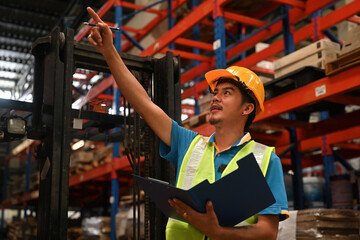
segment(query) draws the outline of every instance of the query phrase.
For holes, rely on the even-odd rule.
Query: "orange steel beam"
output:
[[[129,2],[123,1],[121,1],[121,6],[127,8],[139,10],[144,8],[144,6],[135,4]],[[149,9],[145,9],[144,11],[160,15],[164,13],[165,12],[161,10],[157,10],[152,8],[147,8]]]
[[[360,106],[360,98],[359,96],[347,95],[336,95],[338,96],[333,96],[326,99],[328,101],[334,102],[337,103],[353,105],[357,105]]]
[[[201,21],[201,20],[213,12],[214,5],[213,1],[207,0],[201,4],[196,8],[186,17],[180,21],[171,29],[147,48],[139,54],[142,56],[152,56],[156,53],[160,51],[171,43],[176,39]],[[221,6],[231,1],[229,0],[218,0],[217,2],[219,6]]]
[[[242,14],[256,19],[259,19],[263,17],[277,9],[280,5],[280,4],[268,1],[268,2],[263,5],[260,9],[252,13],[248,14],[245,12]]]
[[[127,157],[124,157],[120,158],[114,158],[113,162],[102,165],[87,172],[82,173],[82,174],[71,176],[69,179],[69,186],[73,186],[94,179],[111,173],[111,165],[114,164],[114,168],[115,170],[126,169],[130,168],[130,165],[127,159]],[[16,198],[11,198],[2,202],[2,207],[7,207],[23,203],[24,202],[36,199],[39,197],[39,192],[40,191],[36,190],[30,193],[24,193],[23,195]],[[143,162],[145,158],[140,158],[140,161]]]
[[[335,132],[320,136],[303,140],[298,141],[298,150],[301,152],[305,152],[311,150],[320,148],[324,147],[324,137],[325,137],[327,145],[331,146],[351,140],[355,139],[360,138],[360,126],[359,126],[352,128]],[[276,146],[277,152],[281,152],[285,150],[289,145],[285,145],[281,146]]]
[[[273,128],[275,127],[282,128],[282,129],[286,127],[303,128],[305,129],[310,128],[310,123],[302,121],[285,119],[277,117],[272,117],[274,118],[270,118],[265,121],[261,122],[254,122],[254,125],[257,126],[262,127],[260,126],[267,128],[265,127]]]
[[[85,182],[96,178],[111,173],[112,166],[111,165],[113,164],[114,170],[125,169],[129,167],[130,167],[129,161],[128,161],[127,157],[124,157],[120,158],[114,158],[112,163],[109,163],[102,165],[87,172],[77,175],[73,176],[69,178],[69,186],[71,186]],[[144,158],[141,158],[140,161],[144,161]]]
[[[344,115],[334,117],[315,123],[311,123],[308,128],[306,128],[298,129],[298,133],[297,135],[300,140],[306,139],[314,137],[321,136],[325,134],[334,132],[346,129],[352,128],[359,125],[359,122],[353,120],[356,119],[360,119],[360,110],[355,111]]]
[[[210,57],[205,56],[192,53],[184,51],[176,50],[165,48],[160,51],[160,52],[166,54],[166,52],[173,52],[174,56],[179,55],[182,57],[180,58],[195,60],[203,62],[211,62],[212,58]]]
[[[268,38],[282,31],[282,22],[280,21],[278,22],[273,24],[267,28],[259,32],[232,48],[227,51],[227,59],[229,59],[248,49],[252,47],[257,43],[267,39]],[[305,18],[305,12],[299,9],[290,9],[289,12],[290,23],[292,24],[304,18]]]
[[[237,14],[227,11],[225,11],[224,14],[224,18],[238,22],[243,24],[248,25],[259,27],[262,27],[266,25],[268,23],[254,18],[253,18],[242,15]]]
[[[337,143],[332,146],[334,147],[338,147],[344,149],[356,150],[360,151],[360,144],[352,143]]]
[[[242,52],[252,47],[257,43],[266,39],[269,37],[281,32],[282,30],[282,21],[274,24],[265,30],[261,31],[242,43],[241,43],[229,50],[227,54],[227,58],[231,58],[235,56],[240,52]],[[297,8],[289,10],[290,24],[294,24],[299,21],[303,19],[308,15],[326,6],[335,0],[327,0],[319,1],[313,0],[306,2],[306,9],[302,10]],[[313,27],[310,23],[311,30],[307,29],[310,37],[313,33]],[[282,48],[274,53],[277,53],[283,49],[283,43]],[[328,15],[324,17],[328,17]],[[269,55],[271,56],[275,54]],[[294,40],[295,42],[295,35]],[[282,44],[282,39],[281,42]]]
[[[200,82],[196,82],[194,86],[194,87],[189,88],[185,90],[184,91],[181,96],[181,99],[183,99],[191,97],[195,95],[195,99],[200,93],[201,92],[207,89],[208,89],[208,85],[206,81],[202,81]]]
[[[259,121],[264,120],[295,109],[310,104],[324,100],[328,97],[346,92],[360,87],[360,70],[356,67],[352,68],[332,76],[326,77],[299,88],[276,97],[265,102],[264,105],[265,110],[263,115],[259,116],[254,120]],[[320,95],[316,96],[317,92]]]
[[[139,35],[132,37],[137,41],[141,40],[146,34],[147,34],[163,20],[165,19],[166,15],[159,15],[152,20],[142,29],[144,31],[140,34],[137,34]],[[129,40],[123,47],[122,45],[122,51],[125,52],[130,49],[133,45]]]
[[[304,9],[305,9],[305,2],[300,1],[296,0],[271,0],[269,1],[283,4],[299,8]]]
[[[132,28],[130,27],[122,26],[122,30],[132,32],[139,34],[143,33],[143,30],[139,29]],[[109,26],[113,27],[116,25],[112,22],[104,22]],[[126,39],[125,36],[124,38]]]
[[[206,123],[202,125],[193,129],[192,130],[204,136],[209,136],[213,133],[215,132],[215,127],[209,123]]]
[[[334,133],[326,134],[325,136],[327,145],[334,145],[334,144],[343,142],[351,140],[358,138],[360,138],[360,126],[340,131]],[[299,143],[299,151],[302,152],[318,148],[322,148],[324,145],[324,137],[322,136],[304,140]]]
[[[39,196],[39,190],[35,190],[35,191],[28,193],[24,193],[23,195],[15,197],[12,197],[2,202],[2,207],[6,208],[12,206],[19,205],[17,204],[22,204],[31,200],[37,199]]]
[[[206,50],[213,51],[213,45],[208,43],[197,41],[183,38],[179,38],[175,40],[174,43],[177,44],[181,45],[186,46],[197,48],[203,49]]]
[[[140,29],[141,30],[137,29],[124,26],[122,28],[124,31],[133,32],[137,34],[143,34],[144,32],[144,31]]]
[[[113,96],[111,95],[104,94],[100,94],[95,98],[100,99],[109,100],[113,101]]]
[[[250,133],[253,139],[256,141],[262,142],[264,144],[272,146],[279,146],[288,145],[290,140],[289,134],[288,131],[280,132],[282,133],[270,134],[260,133],[254,132],[250,130]]]
[[[248,49],[252,47],[257,43],[262,41],[282,31],[282,24],[283,23],[279,22],[272,25],[268,28],[258,33],[227,51],[227,59],[229,59]],[[308,15],[312,14],[313,12],[317,11],[331,3],[335,0],[326,0],[320,1],[314,0],[310,0],[306,2],[306,7],[304,11],[298,8],[293,9],[289,9],[290,23],[293,24],[303,19]],[[252,60],[251,64],[247,64],[244,62],[240,61],[232,65],[239,65],[247,67],[253,65],[259,61],[271,56],[283,50],[283,40],[281,39],[276,45],[272,44],[271,47],[267,48],[260,52],[252,55],[247,57],[245,60],[252,59],[250,58],[254,55],[256,61]],[[183,80],[182,76],[182,83],[196,78],[198,75],[192,75],[187,73],[187,78]],[[188,71],[196,73],[201,69],[199,65]],[[313,28],[311,25],[310,28],[306,29],[308,32],[313,33]],[[210,70],[216,65],[214,64],[208,69],[206,71]],[[204,88],[198,88],[199,91],[203,91],[206,87]],[[267,55],[265,51],[270,51]],[[201,72],[199,75],[203,74],[206,72]],[[274,46],[277,48],[273,50]],[[274,5],[275,8],[275,4],[271,4]]]
[[[255,72],[258,72],[270,75],[274,75],[274,70],[261,67],[259,67],[255,65],[253,66],[251,66],[248,68]]]
[[[212,27],[214,27],[214,22],[205,18],[205,19],[202,20],[198,23],[201,25]],[[230,31],[231,29],[231,27],[227,25],[225,25],[225,29]]]
[[[329,28],[338,23],[345,20],[354,15],[358,14],[360,10],[360,1],[357,0],[347,4],[323,17],[319,18],[319,28],[320,30],[324,30]]]
[[[156,17],[151,21],[141,30],[142,32],[135,36],[132,37],[137,41],[141,40],[144,36],[145,36],[155,27],[162,21],[167,17],[167,9],[163,9],[161,14]],[[186,2],[186,0],[177,0],[179,1],[174,1],[172,2],[172,6],[173,12],[177,10],[180,6]],[[125,52],[130,49],[133,45],[129,40],[123,47],[122,45],[122,51]]]
[[[359,11],[360,7],[360,1],[355,1],[348,4],[334,11],[323,17],[318,17],[318,27],[319,31],[325,30],[339,22],[346,20],[350,16],[355,14]],[[243,60],[238,61],[233,65],[236,65],[248,67],[253,65],[265,58],[272,56],[277,53],[283,50],[284,46],[282,39],[274,43],[269,47],[259,52],[255,53]],[[309,24],[304,27],[300,29],[293,34],[295,44],[305,39],[309,38],[313,36],[314,30],[312,24]]]
[[[281,165],[284,166],[291,166],[291,159],[289,158],[284,158],[286,157],[280,159],[281,161]]]
[[[81,107],[89,101],[95,98],[100,94],[113,85],[115,81],[112,75],[105,79],[104,79],[96,85],[96,88],[94,88],[90,89],[90,92],[85,96],[80,98],[75,102],[74,102],[72,107],[75,108],[79,108]]]
[[[351,17],[346,20],[354,23],[360,24],[360,17],[355,15]]]
[[[183,84],[194,79],[192,78],[195,76],[199,76],[212,69],[215,65],[215,59],[213,56],[211,63],[207,62],[200,63],[198,66],[191,69],[187,71],[181,75],[181,84]],[[185,94],[182,94],[182,95],[182,100],[190,96],[183,96]],[[191,96],[192,94],[189,95]]]

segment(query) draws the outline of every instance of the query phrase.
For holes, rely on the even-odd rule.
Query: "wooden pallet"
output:
[[[332,75],[339,72],[356,65],[360,64],[360,48],[358,48],[354,50],[341,56],[337,59],[328,63],[325,68],[325,72],[327,76]]]
[[[204,111],[206,112],[200,113],[201,114],[189,118],[182,122],[182,126],[189,129],[192,129],[203,124],[207,123],[209,120],[209,111]]]

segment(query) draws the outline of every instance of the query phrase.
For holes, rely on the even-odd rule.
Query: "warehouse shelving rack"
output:
[[[208,87],[206,81],[200,80],[205,72],[214,68],[223,68],[229,64],[247,67],[261,74],[272,75],[274,70],[262,68],[255,65],[262,60],[273,60],[276,54],[283,52],[287,54],[295,50],[296,45],[305,40],[315,41],[327,37],[334,41],[341,42],[331,33],[330,28],[343,21],[349,21],[359,24],[360,1],[354,1],[337,8],[333,7],[338,1],[330,0],[317,1],[313,0],[304,1],[290,0],[274,0],[263,2],[264,6],[249,14],[244,11],[237,11],[226,7],[236,2],[228,0],[211,0],[200,3],[193,1],[193,9],[188,15],[178,22],[166,33],[141,52],[140,56],[150,56],[168,51],[178,54],[184,59],[194,61],[193,67],[187,65],[181,76],[181,82],[183,86],[194,80],[192,87],[184,88],[180,99],[193,98],[197,100]],[[332,150],[329,146],[343,141],[357,138],[358,129],[356,123],[345,124],[339,127],[335,122],[342,121],[348,123],[352,117],[358,117],[356,112],[328,119],[313,125],[296,120],[289,120],[285,121],[276,117],[280,114],[290,112],[308,105],[313,105],[317,102],[325,101],[358,104],[358,98],[347,94],[358,87],[357,74],[358,68],[354,67],[337,75],[326,77],[307,86],[297,89],[278,98],[269,100],[265,104],[268,113],[257,120],[257,124],[263,124],[275,126],[281,125],[293,129],[291,137],[289,131],[284,131],[280,137],[254,132],[253,135],[256,139],[274,144],[280,153],[287,149],[292,149],[293,153],[298,158],[292,161],[288,158],[282,160],[283,164],[292,167],[297,174],[294,182],[296,199],[295,208],[303,209],[301,170],[302,166],[310,166],[316,163],[324,163],[327,176],[333,172],[333,165]],[[324,161],[301,160],[298,152],[309,151],[312,145],[319,147],[325,152]],[[199,25],[210,25],[214,27],[214,37],[213,42],[199,41]],[[257,43],[276,37],[280,40],[273,40],[268,47],[261,51],[244,56]],[[310,98],[317,87],[329,89],[325,94],[315,98]],[[195,130],[208,134],[214,130],[206,124]],[[267,14],[277,10],[280,16],[270,21],[265,20]],[[225,24],[226,20],[231,20],[241,24],[242,26],[230,28]],[[181,37],[192,30],[194,39],[186,39]],[[179,6],[184,2],[175,0],[168,3],[173,6]],[[182,46],[192,47],[192,52],[176,49]],[[240,36],[228,44],[232,32]],[[246,26],[251,26],[254,30],[246,34]],[[93,92],[100,92],[105,89],[99,87]],[[167,47],[175,42],[175,49]],[[208,16],[212,16],[213,22],[207,20]],[[322,16],[327,9],[333,10]],[[288,148],[296,144],[298,151],[294,148]],[[330,198],[327,196],[327,205],[329,205]],[[315,133],[311,134],[307,133],[310,129]],[[104,16],[102,9],[98,12]],[[132,45],[129,40],[126,46]],[[290,144],[290,136],[294,142]],[[327,182],[327,192],[330,187]],[[312,129],[325,129],[315,131]],[[291,99],[295,101],[293,106]],[[352,86],[347,88],[343,86]]]
[[[356,15],[359,11],[359,1],[355,1],[333,11],[324,17],[320,16],[319,11],[328,8],[337,1],[331,0],[320,1],[310,0],[304,2],[296,0],[270,0],[256,12],[248,14],[237,11],[226,9],[225,5],[234,2],[229,0],[220,0],[214,1],[208,0],[195,7],[187,16],[173,26],[170,30],[141,52],[139,56],[152,56],[158,53],[163,53],[169,50],[168,45],[174,43],[178,46],[185,46],[190,47],[197,51],[202,50],[203,54],[197,54],[181,50],[171,49],[174,55],[179,55],[184,59],[196,61],[196,66],[189,69],[180,76],[183,85],[199,77],[216,66],[239,65],[250,68],[261,73],[272,74],[274,71],[255,66],[256,63],[262,60],[271,58],[285,49],[285,43],[290,41],[288,36],[274,42],[267,48],[259,52],[251,54],[240,60],[235,60],[242,57],[244,52],[252,48],[255,44],[282,33],[284,23],[289,26],[293,45],[310,38],[318,39],[323,37],[325,32],[329,35],[328,28],[344,20],[359,22]],[[155,10],[149,6],[142,9],[159,15],[143,29],[129,29],[121,25],[121,21],[116,21],[116,25],[123,28],[123,33],[127,31],[137,33],[131,41],[129,39],[122,47],[122,51],[127,51],[136,41],[140,40],[152,30],[154,26],[164,19],[159,16],[166,16],[165,10],[161,11]],[[226,26],[223,19],[233,20],[245,26],[253,26],[256,30],[229,45],[225,43]],[[215,30],[214,43],[203,42],[196,40],[181,38],[184,34],[200,24],[213,26]],[[185,89],[182,95],[182,99],[193,97],[198,98],[207,88],[206,81],[198,81],[192,87]],[[123,1],[109,1],[97,12],[102,17],[114,6],[121,11],[121,7],[136,7]],[[276,10],[282,4],[287,7],[285,13],[271,22],[267,22],[260,19],[272,11]],[[97,94],[106,90],[114,82],[109,80],[91,91],[87,99],[92,99]],[[312,22],[294,32],[294,25],[313,15],[314,15]],[[87,26],[82,29],[76,37],[76,41],[81,41],[91,28]],[[173,13],[180,6],[187,1],[169,1]],[[213,13],[213,24],[205,19]],[[213,45],[219,46],[214,52]],[[197,36],[198,32],[192,35]]]
[[[326,36],[331,37],[329,28],[342,21],[346,20],[360,23],[357,15],[360,11],[360,1],[356,0],[323,16],[318,12],[338,2],[333,0],[310,0],[306,1],[290,0],[271,0],[255,12],[248,14],[244,12],[227,9],[226,5],[236,2],[228,0],[207,0],[198,5],[197,1],[193,1],[193,11],[183,19],[176,24],[170,23],[171,29],[160,38],[141,52],[140,56],[153,56],[157,53],[172,51],[174,55],[180,55],[182,59],[195,62],[193,66],[187,65],[186,70],[181,76],[181,84],[185,85],[195,80],[194,86],[184,89],[180,99],[192,97],[197,100],[207,88],[206,81],[201,81],[203,73],[216,67],[222,68],[229,64],[245,66],[257,72],[269,75],[273,74],[272,70],[261,68],[255,65],[261,60],[274,59],[275,55],[283,51],[289,53],[294,50],[295,45],[306,39],[318,40]],[[262,132],[252,132],[253,138],[260,141],[277,147],[277,152],[284,156],[281,162],[287,167],[292,166],[296,174],[295,183],[296,202],[294,207],[301,209],[303,205],[302,201],[302,182],[300,176],[302,167],[327,162],[324,168],[331,168],[333,161],[331,154],[335,146],[344,149],[354,149],[357,155],[360,146],[346,142],[360,137],[359,124],[353,120],[359,118],[359,111],[354,112],[330,118],[314,124],[305,123],[301,121],[278,118],[279,114],[290,113],[308,106],[313,106],[320,102],[328,101],[338,103],[360,105],[358,97],[353,94],[359,87],[359,71],[357,66],[331,76],[325,77],[307,85],[276,97],[265,102],[266,113],[256,121],[255,126],[274,128],[283,127],[295,129],[296,146],[290,140],[290,131],[280,131],[274,134],[266,134]],[[146,7],[140,6],[123,1],[109,0],[98,12],[102,18],[112,7],[116,7],[117,19],[121,19],[121,8],[130,8],[149,12],[159,15],[143,29],[135,29],[122,26],[121,21],[108,24],[121,27],[125,36],[116,35],[115,42],[117,49],[126,52],[132,46],[143,48],[138,42],[144,37],[159,23],[167,17],[174,15],[174,11],[187,1],[183,0],[172,0],[168,1],[171,7],[165,10],[154,10],[153,5]],[[101,98],[114,99],[102,93],[114,84],[114,79],[110,76],[90,90],[89,94],[82,97],[78,104],[81,105],[95,98]],[[301,157],[302,159],[291,159],[286,153],[297,146],[295,154],[313,149],[321,149],[330,157],[319,158]],[[196,37],[199,33],[199,25],[209,25],[215,28],[214,41],[217,47],[215,51],[213,42],[202,42]],[[244,56],[255,44],[283,34],[283,39],[272,42],[269,47],[259,52]],[[69,179],[75,183],[94,178],[97,174],[108,173],[110,165],[106,165],[103,170],[96,170],[84,174],[82,179],[81,175]],[[263,20],[270,12],[275,11],[280,7],[287,10],[280,16],[270,22]],[[206,135],[214,131],[208,123],[194,129]],[[85,27],[74,37],[78,43],[87,35],[90,27]],[[232,30],[224,24],[227,19],[239,23],[243,26]],[[225,44],[230,32],[235,33],[241,36],[230,44]],[[311,23],[295,30],[295,25],[312,16]],[[328,91],[318,97],[314,96],[315,89],[324,87]],[[182,38],[183,35],[193,29],[194,39]],[[192,47],[193,51],[176,50],[178,46]],[[251,26],[257,30],[244,34],[246,26]],[[336,151],[342,156],[349,156],[340,149]],[[135,36],[131,37],[125,32],[134,32]],[[212,15],[213,23],[206,18]],[[115,158],[115,162],[121,163],[120,159]],[[175,48],[167,46],[175,43]],[[123,39],[128,41],[121,46]],[[342,122],[341,127],[337,122]],[[341,161],[341,157],[336,158]]]

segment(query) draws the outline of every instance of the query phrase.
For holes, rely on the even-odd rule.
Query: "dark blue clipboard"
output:
[[[142,189],[148,194],[150,198],[164,214],[168,217],[174,218],[183,221],[187,221],[178,214],[168,203],[168,199],[177,198],[184,202],[199,212],[206,212],[205,206],[207,201],[212,201],[220,226],[233,226],[245,220],[255,214],[275,203],[275,199],[255,159],[252,153],[237,161],[238,167],[239,168],[211,184],[206,180],[188,190],[182,190],[171,185],[155,179],[141,177],[133,174],[134,178]]]

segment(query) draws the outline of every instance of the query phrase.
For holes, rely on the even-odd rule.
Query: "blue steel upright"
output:
[[[197,24],[192,28],[193,40],[198,41],[200,40],[200,26],[201,25]],[[196,88],[194,88],[195,102],[194,110],[194,114],[196,115],[200,114],[200,110],[198,102],[198,95],[196,92]],[[192,9],[196,8],[199,4],[199,0],[192,0]],[[200,49],[194,47],[193,49],[193,53],[199,55],[200,53]],[[195,67],[200,64],[200,61],[196,60],[193,60],[193,67]],[[194,79],[195,83],[195,84],[201,81],[201,79],[202,78],[198,77]]]
[[[284,55],[287,55],[293,52],[294,52],[295,48],[294,47],[294,42],[292,30],[290,23],[289,15],[289,11],[290,7],[286,5],[282,5],[281,8],[283,19],[282,24],[283,22],[283,30],[284,48]]]
[[[335,173],[334,157],[329,146],[328,147],[326,137],[324,134],[323,139],[323,160],[324,168],[325,188],[325,196],[326,208],[330,208],[332,204],[331,194],[330,183],[330,175]],[[329,118],[330,116],[328,111],[322,111],[320,114],[320,120],[325,120]]]
[[[175,23],[175,19],[173,18],[172,11],[172,0],[168,0],[168,30],[170,30],[174,27]],[[170,49],[175,49],[175,45],[174,43],[170,43],[169,46]]]
[[[291,163],[292,169],[294,173],[292,180],[294,195],[294,209],[304,209],[304,193],[302,173],[302,161],[300,152],[298,151],[298,147],[296,128],[288,128],[290,136],[290,144],[294,144],[296,146],[291,149]],[[281,10],[283,18],[282,22],[283,24],[284,51],[284,55],[287,55],[293,52],[295,48],[291,26],[289,19],[289,11],[290,7],[286,5],[282,5]],[[289,114],[291,120],[296,120],[296,116],[293,114]]]
[[[247,27],[243,26],[243,24],[238,24],[238,29],[240,30],[239,32],[239,36],[241,41],[244,41],[246,36],[245,34],[246,34],[245,32],[246,28]],[[240,56],[241,56],[240,59],[242,59],[242,60],[246,58],[246,51],[243,51]]]
[[[222,11],[218,5],[218,1],[214,0],[214,36],[215,42],[220,43],[215,50],[215,54],[216,68],[219,69],[221,68],[224,69],[226,68],[226,49],[225,28],[225,22]]]
[[[120,142],[113,142],[113,157],[112,161],[111,184],[111,240],[116,240],[116,215],[118,211],[119,195],[119,184],[116,172],[113,165],[114,163],[114,158],[119,157],[119,152]],[[114,109],[115,107],[115,114],[119,115],[120,99],[121,94],[119,89],[116,86],[114,89],[113,104]],[[117,2],[117,4],[115,7],[115,23],[120,29],[122,25],[122,8],[121,3]],[[117,31],[115,34],[115,38],[114,42],[116,50],[121,53],[121,32]],[[119,128],[115,128],[114,131],[115,132],[119,131]]]

